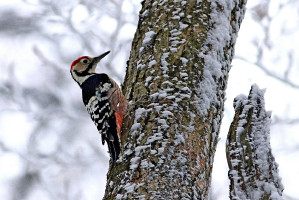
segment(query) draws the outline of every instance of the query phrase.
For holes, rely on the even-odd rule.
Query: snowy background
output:
[[[37,199],[50,200],[55,199],[60,200],[98,199],[104,194],[108,161],[107,147],[101,145],[100,138],[82,103],[80,89],[72,79],[69,70],[71,62],[78,57],[84,55],[96,56],[108,50],[112,51],[101,63],[98,71],[108,73],[121,84],[123,80],[126,65],[137,23],[140,4],[138,0],[61,0],[57,1],[43,0],[12,0],[0,2],[0,200],[33,200]],[[216,154],[213,175],[211,199],[228,199],[228,184],[225,145],[226,135],[234,114],[232,104],[233,98],[239,94],[248,94],[251,84],[256,83],[262,88],[268,88],[265,95],[266,109],[272,111],[271,141],[272,149],[279,166],[280,176],[285,187],[284,194],[286,199],[299,199],[299,78],[299,2],[295,0],[260,0],[248,2],[248,9],[240,30],[228,86],[224,118],[222,124],[220,138]]]

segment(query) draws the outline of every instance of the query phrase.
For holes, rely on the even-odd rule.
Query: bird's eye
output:
[[[85,58],[82,62],[85,64],[89,63],[88,62],[87,58],[86,60]]]

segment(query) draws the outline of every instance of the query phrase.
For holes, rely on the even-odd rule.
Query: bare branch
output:
[[[268,69],[260,62],[252,62],[247,59],[243,57],[237,56],[236,54],[235,59],[239,59],[248,63],[255,65],[269,76],[274,78],[285,84],[290,86],[291,87],[295,89],[299,89],[299,85],[296,84],[292,82],[286,77],[282,77],[274,72]]]

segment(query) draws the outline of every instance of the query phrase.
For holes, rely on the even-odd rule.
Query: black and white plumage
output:
[[[95,73],[95,69],[99,61],[109,53],[109,51],[97,57],[93,58],[85,56],[79,58],[72,63],[71,68],[71,73],[74,80],[78,83],[82,90],[82,94],[83,102],[86,108],[98,130],[101,135],[102,139],[102,144],[107,143],[109,151],[111,157],[113,162],[117,161],[120,151],[120,139],[121,133],[122,119],[126,112],[127,108],[127,102],[120,89],[113,79],[111,79],[108,75],[103,73],[99,74]]]
[[[112,84],[109,80],[108,75],[104,74],[95,74],[87,79],[81,86],[82,90],[82,95],[84,104],[93,121],[102,137],[102,145],[106,141],[108,145],[109,151],[113,161],[116,160],[120,152],[120,146],[119,139],[117,133],[117,127],[114,112],[111,108],[108,97],[108,91],[112,88]]]

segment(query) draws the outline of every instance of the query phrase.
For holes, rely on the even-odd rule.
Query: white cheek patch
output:
[[[78,84],[80,85],[90,77],[94,75],[95,74],[88,75],[81,77],[83,76],[78,76],[77,74],[72,71],[71,72],[71,73],[76,82],[80,83]]]

